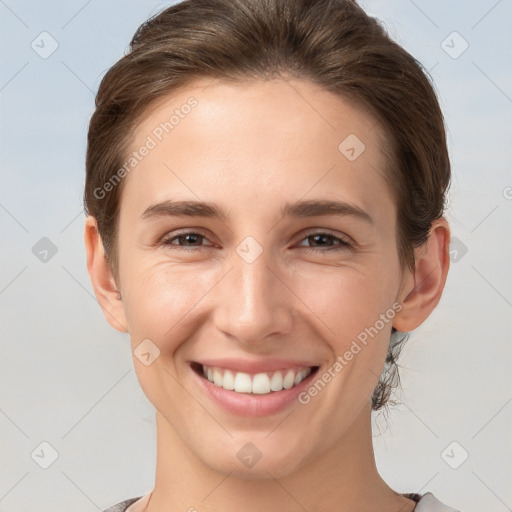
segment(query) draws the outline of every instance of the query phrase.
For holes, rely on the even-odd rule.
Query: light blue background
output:
[[[108,326],[94,297],[86,269],[83,242],[82,194],[87,123],[94,107],[94,93],[104,72],[122,55],[139,23],[169,4],[138,0],[46,1],[0,0],[1,45],[0,232],[2,239],[0,261],[0,443],[0,512],[99,511],[120,500],[146,493],[153,485],[155,458],[154,411],[141,392],[134,373],[128,338]],[[467,512],[512,510],[512,450],[511,443],[512,389],[510,378],[512,315],[512,175],[511,170],[512,58],[512,1],[366,0],[361,4],[384,22],[390,33],[432,72],[446,118],[453,170],[449,215],[453,234],[469,249],[451,268],[446,289],[438,309],[411,338],[402,358],[403,405],[393,409],[387,419],[380,413],[375,419],[375,448],[379,468],[390,485],[400,492],[434,492],[440,499]],[[45,470],[35,463],[30,454],[45,440],[60,454],[55,463]],[[48,59],[42,59],[30,46],[42,31],[50,33],[60,46]],[[470,44],[460,58],[452,59],[440,45],[455,30]],[[45,235],[56,245],[58,253],[45,264],[35,257],[31,248]],[[453,461],[467,451],[470,457],[456,470],[443,460],[444,449],[454,441],[459,444],[448,453]]]

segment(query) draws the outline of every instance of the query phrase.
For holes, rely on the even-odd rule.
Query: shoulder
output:
[[[427,492],[420,498],[413,512],[461,512],[457,510],[446,505],[441,502],[431,493]]]
[[[127,508],[138,500],[142,498],[142,496],[138,496],[140,497],[137,497],[125,500],[110,507],[103,511],[104,512],[125,512]]]

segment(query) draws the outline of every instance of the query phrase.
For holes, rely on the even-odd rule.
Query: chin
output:
[[[299,448],[290,445],[287,447],[276,437],[275,441],[270,443],[268,439],[255,439],[255,443],[245,440],[249,437],[244,435],[244,441],[232,443],[229,447],[220,447],[219,451],[210,452],[200,451],[198,455],[201,460],[213,470],[243,480],[267,480],[271,478],[282,478],[294,472],[300,468],[304,459],[304,454]]]

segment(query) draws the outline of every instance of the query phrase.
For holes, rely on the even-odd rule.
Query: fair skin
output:
[[[410,512],[415,502],[389,488],[376,470],[371,437],[371,395],[383,367],[392,326],[401,331],[412,331],[428,317],[441,297],[449,266],[449,226],[444,218],[434,222],[428,242],[416,250],[416,270],[414,275],[400,266],[396,244],[396,207],[385,179],[384,134],[374,119],[354,106],[309,82],[276,80],[240,84],[200,81],[159,101],[141,121],[134,136],[132,151],[140,147],[155,128],[193,95],[199,103],[125,178],[120,211],[118,239],[119,267],[114,275],[107,264],[94,217],[86,218],[85,235],[88,268],[97,298],[111,326],[130,335],[132,351],[147,338],[161,351],[147,367],[134,354],[134,364],[141,387],[156,409],[157,441],[156,482],[151,498],[133,509],[160,512],[169,510],[240,511]],[[307,405],[295,399],[274,411],[256,415],[223,407],[202,384],[208,381],[195,372],[193,363],[230,358],[242,363],[319,366],[301,385],[312,382],[345,353],[358,335],[398,302],[402,308]],[[169,200],[209,202],[226,212],[225,218],[177,215],[141,216],[150,206]],[[286,202],[335,200],[359,207],[370,219],[350,213],[307,216],[281,215]],[[350,162],[337,147],[351,133],[366,144],[360,157]],[[262,457],[251,468],[236,455],[249,442]],[[255,397],[260,403],[287,390],[258,395],[230,390],[246,405]],[[238,248],[247,236],[253,239],[242,247],[258,257],[249,263]],[[180,238],[184,231],[198,234]],[[159,244],[165,238],[171,245]]]

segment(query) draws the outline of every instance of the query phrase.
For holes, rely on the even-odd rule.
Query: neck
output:
[[[327,512],[346,512],[379,510],[385,512],[408,512],[414,509],[414,502],[395,492],[387,486],[378,473],[375,463],[371,433],[371,411],[369,405],[364,407],[354,422],[330,449],[282,477],[274,478],[268,471],[268,479],[248,480],[221,473],[204,464],[183,442],[171,425],[157,411],[157,463],[155,485],[146,512],[161,512],[172,510],[211,512],[217,511],[232,512],[243,510],[248,512],[294,510],[321,510]]]

